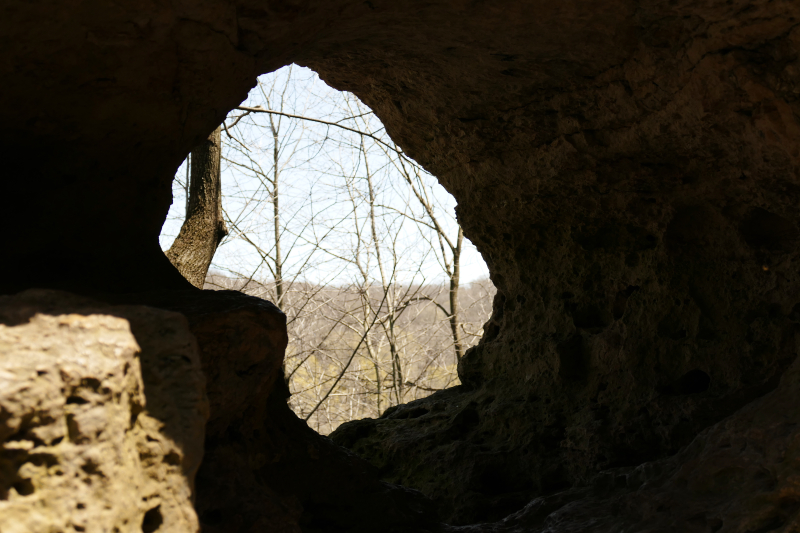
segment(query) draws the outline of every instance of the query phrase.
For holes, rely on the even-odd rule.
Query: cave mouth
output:
[[[379,417],[387,409],[460,384],[455,367],[465,351],[477,343],[490,313],[494,291],[485,262],[455,220],[455,198],[393,142],[374,113],[353,94],[330,88],[311,69],[290,65],[260,77],[246,100],[229,113],[220,132],[221,206],[228,232],[219,244],[205,280],[204,289],[237,291],[274,302],[286,313],[289,338],[284,367],[291,394],[289,405],[315,430],[326,435],[346,421]],[[168,255],[188,213],[190,181],[199,178],[191,172],[191,154],[174,175],[172,204],[160,236],[161,247]]]

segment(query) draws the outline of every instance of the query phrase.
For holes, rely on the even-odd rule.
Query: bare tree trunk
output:
[[[186,159],[186,173],[184,186],[185,202],[185,214],[189,214],[189,209],[190,193],[189,189],[191,181],[190,177],[191,159],[191,152]]]
[[[375,349],[368,334],[365,338],[365,344],[375,372],[376,413],[377,412],[376,418],[382,414],[381,408],[382,404],[382,388],[380,370],[379,352]],[[369,311],[367,299],[369,298],[368,293],[362,303],[363,313],[363,324],[365,329],[369,323]]]
[[[456,246],[453,250],[453,268],[450,277],[450,289],[449,293],[450,307],[450,322],[457,361],[463,357],[464,351],[460,333],[459,305],[458,298],[460,283],[460,258],[463,240],[463,230],[459,224],[458,231],[457,242]]]
[[[460,260],[463,242],[463,230],[459,223],[457,238],[455,244],[450,240],[434,214],[433,207],[424,188],[418,190],[410,174],[401,160],[399,170],[422,206],[426,211],[432,223],[439,241],[445,270],[450,280],[449,300],[450,306],[449,321],[450,323],[454,349],[457,361],[464,357],[464,346],[461,338],[458,297],[460,285]],[[452,265],[447,259],[446,248],[451,250],[452,258]]]
[[[228,232],[222,216],[220,168],[221,146],[221,129],[219,126],[203,143],[191,152],[191,175],[188,205],[186,217],[178,236],[166,254],[170,261],[187,280],[198,288],[202,288],[211,262],[219,244]]]
[[[272,193],[273,207],[273,225],[275,245],[275,268],[274,272],[275,276],[276,302],[277,306],[283,310],[284,306],[283,265],[283,261],[281,250],[280,216],[279,193],[279,165],[280,161],[279,154],[279,131],[275,124],[272,116],[270,116],[270,123],[273,136],[273,177],[272,181],[273,189]]]
[[[376,409],[377,414],[376,418],[380,417],[382,413],[381,408],[381,394],[382,396],[380,370],[378,362],[376,358],[373,362],[375,372],[376,394]]]
[[[402,403],[405,394],[402,363],[398,349],[397,337],[395,329],[396,313],[396,304],[392,287],[393,279],[387,278],[381,256],[380,247],[380,242],[376,226],[375,203],[376,199],[373,184],[372,176],[369,169],[368,156],[362,137],[361,148],[364,157],[364,161],[369,197],[369,211],[372,239],[381,278],[383,292],[387,305],[387,311],[388,329],[384,322],[383,326],[387,334],[392,362],[392,368],[393,386],[398,404]]]

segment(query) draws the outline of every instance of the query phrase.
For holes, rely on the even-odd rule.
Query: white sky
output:
[[[423,209],[379,143],[364,137],[365,158],[361,154],[362,136],[318,123],[273,116],[274,124],[278,125],[281,245],[286,260],[284,278],[319,283],[347,284],[358,274],[354,260],[357,254],[371,274],[377,277],[377,260],[360,247],[356,231],[361,231],[364,239],[369,236],[366,167],[372,173],[377,209],[377,232],[381,237],[382,263],[401,282],[442,282],[446,279],[440,264],[439,244],[433,232],[420,227],[411,220],[425,218]],[[269,179],[274,175],[273,138],[268,114],[251,114],[229,129],[232,139],[223,131],[223,159],[222,168],[223,208],[230,219],[229,234],[218,249],[211,270],[265,281],[273,279],[264,257],[274,257],[274,222]],[[367,129],[386,142],[391,143],[379,120],[353,95],[330,88],[308,69],[293,66],[262,76],[242,106],[278,109],[294,114],[336,122],[361,131]],[[426,172],[419,177],[426,186],[437,217],[451,239],[456,239],[455,200]],[[181,227],[185,212],[185,162],[178,171],[173,186],[174,199],[160,238],[162,249],[168,249]],[[487,266],[473,245],[465,238],[461,262],[461,281],[465,284],[488,276]],[[233,110],[226,122],[229,126],[242,111]]]

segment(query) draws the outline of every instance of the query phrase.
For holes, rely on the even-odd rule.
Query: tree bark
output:
[[[283,264],[283,260],[281,248],[280,207],[279,185],[280,167],[279,130],[276,126],[272,116],[270,116],[270,124],[273,137],[273,179],[272,183],[273,187],[272,195],[273,207],[273,225],[275,245],[275,264],[274,275],[275,279],[276,301],[277,306],[282,310],[284,309],[284,303]]]
[[[376,200],[371,173],[369,167],[368,157],[362,137],[361,148],[364,157],[364,161],[369,197],[369,213],[372,238],[380,274],[383,292],[387,307],[388,326],[383,324],[389,344],[392,363],[392,372],[393,386],[398,404],[402,403],[405,392],[402,365],[399,352],[395,327],[396,315],[396,304],[393,292],[393,279],[387,277],[382,261],[380,249],[380,242],[376,226],[375,204]]]
[[[458,300],[460,284],[460,262],[463,239],[463,230],[459,224],[456,248],[453,248],[453,268],[450,277],[450,289],[449,293],[450,305],[450,317],[449,317],[455,352],[457,361],[460,361],[464,354],[464,348],[460,333],[459,303]]]
[[[189,188],[189,196],[186,217],[178,236],[166,254],[170,261],[187,280],[195,286],[202,289],[210,265],[219,243],[228,233],[222,214],[220,169],[221,147],[221,127],[218,127],[208,138],[191,152],[191,178]]]

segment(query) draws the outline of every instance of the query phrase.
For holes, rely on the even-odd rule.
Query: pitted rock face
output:
[[[404,533],[410,531],[433,531],[439,529],[431,502],[418,492],[382,482],[375,467],[312,430],[290,410],[286,401],[290,393],[282,375],[282,364],[287,342],[286,317],[273,303],[234,291],[193,291],[171,291],[103,296],[114,301],[149,305],[183,313],[196,337],[202,368],[207,377],[210,414],[206,430],[203,462],[197,474],[195,502],[203,533],[239,531],[322,532],[331,531]]]
[[[573,488],[554,495],[534,499],[517,512],[495,523],[453,528],[452,533],[505,533],[584,532],[609,533],[621,531],[796,531],[800,525],[800,432],[797,425],[800,390],[800,361],[796,361],[784,374],[776,390],[753,402],[725,420],[704,431],[688,446],[672,457],[627,468],[611,469],[596,477],[589,487]]]
[[[0,298],[0,505],[0,529],[5,533],[28,533],[50,531],[79,532],[199,532],[199,524],[192,505],[194,477],[202,457],[202,440],[208,407],[195,344],[184,318],[174,313],[141,307],[112,307],[55,291],[28,291],[17,296]]]

